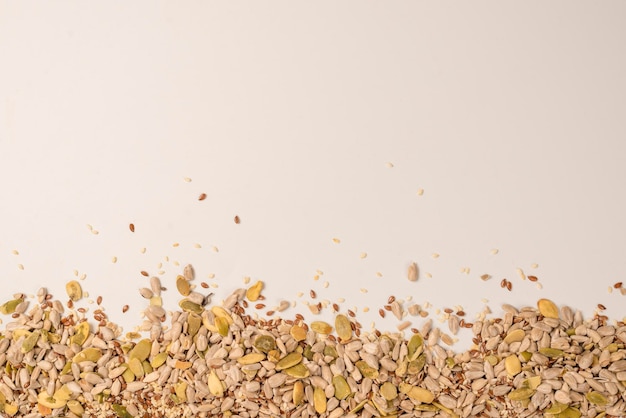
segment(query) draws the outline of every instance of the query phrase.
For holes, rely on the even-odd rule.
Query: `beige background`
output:
[[[244,275],[267,282],[268,306],[283,298],[298,301],[297,311],[307,312],[296,292],[317,289],[321,299],[347,298],[344,308],[369,306],[375,311],[392,294],[441,307],[462,304],[469,313],[478,311],[486,297],[495,310],[501,302],[532,303],[542,296],[592,312],[597,303],[604,303],[613,317],[623,317],[625,296],[607,293],[607,286],[626,278],[625,157],[626,63],[624,52],[626,4],[622,2],[191,2],[0,2],[0,272],[3,300],[18,290],[34,293],[40,285],[60,296],[74,269],[87,274],[84,289],[103,295],[111,317],[128,325],[138,324],[140,269],[155,274],[161,261],[164,281],[170,287],[179,268],[163,259],[195,264],[199,277],[219,284],[218,297],[241,285]],[[433,276],[409,284],[404,271],[412,259]],[[516,277],[516,267],[541,278],[542,291]],[[514,282],[512,294],[498,287],[503,276]],[[123,317],[119,311],[125,302],[134,307]],[[487,283],[477,278],[485,272],[495,277]],[[394,321],[376,323],[382,328],[393,329]],[[325,273],[319,281],[312,280],[317,268]],[[128,222],[136,223],[136,234],[129,233]],[[101,233],[92,235],[88,223]]]

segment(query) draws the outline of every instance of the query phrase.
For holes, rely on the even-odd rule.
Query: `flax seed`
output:
[[[310,292],[310,297],[314,299],[318,296],[317,295],[315,291],[311,289]]]
[[[207,196],[206,193],[201,193],[198,198],[199,201],[201,201],[205,200]]]
[[[129,305],[124,305],[122,308],[122,313],[126,313],[129,309]]]
[[[538,278],[537,277],[533,275],[529,275],[528,277],[527,275],[528,280],[532,282],[537,282],[538,280]]]
[[[383,309],[379,309],[379,311],[378,312],[381,317],[381,318],[385,318],[385,311]]]

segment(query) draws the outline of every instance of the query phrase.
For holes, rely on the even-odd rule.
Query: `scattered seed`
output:
[[[311,289],[310,292],[310,297],[314,299],[317,297],[315,296],[317,296],[315,291]]]
[[[240,224],[240,218],[237,214],[234,218],[235,225],[236,224]]]
[[[615,289],[619,289],[622,288],[623,284],[624,283],[620,281],[620,282],[615,283],[613,286]]]
[[[134,223],[130,223],[129,226],[129,230],[134,233],[135,231],[135,227]]]
[[[413,282],[417,281],[419,272],[418,273],[418,268],[417,263],[413,262],[409,265],[407,274],[408,280]]]
[[[605,305],[601,304],[598,304],[597,307],[599,310],[606,310],[606,309]]]
[[[125,313],[129,310],[129,305],[124,305],[122,308],[122,312]]]
[[[148,277],[149,275],[149,273],[145,271],[141,271],[140,274],[145,277]]]
[[[198,198],[199,201],[201,201],[205,200],[207,196],[206,193],[201,193]]]
[[[379,312],[379,316],[382,318],[385,318],[385,311],[383,309],[379,309],[378,314]]]
[[[339,238],[334,238],[332,239],[333,243],[338,244],[341,242]]]
[[[362,260],[363,259],[367,257],[367,253],[365,252],[361,252],[359,256]]]
[[[533,275],[529,275],[528,277],[527,275],[528,280],[532,282],[537,282],[538,280],[538,278],[537,277]]]

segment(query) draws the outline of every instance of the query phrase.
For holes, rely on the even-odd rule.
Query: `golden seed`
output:
[[[184,276],[180,275],[178,275],[176,279],[176,286],[179,293],[184,296],[188,296],[191,292],[191,290],[189,282]]]
[[[264,285],[265,284],[261,281],[257,281],[256,283],[249,288],[248,289],[246,293],[246,296],[248,300],[253,302],[258,300]]]
[[[320,334],[330,334],[332,331],[332,326],[329,324],[323,321],[313,321],[310,326],[312,330]]]
[[[538,310],[544,317],[558,319],[559,317],[559,312],[557,306],[551,300],[547,299],[541,299],[537,302]]]
[[[346,342],[350,340],[352,336],[352,329],[350,324],[350,320],[344,315],[338,314],[335,319],[335,328],[340,339],[344,342]]]
[[[71,300],[75,302],[76,301],[80,300],[83,296],[82,288],[81,287],[79,282],[74,280],[72,280],[66,284],[66,291]]]
[[[324,414],[326,411],[327,407],[327,403],[326,396],[324,390],[319,387],[316,386],[314,390],[314,405],[315,411],[319,414]]]

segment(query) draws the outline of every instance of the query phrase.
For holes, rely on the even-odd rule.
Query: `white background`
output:
[[[103,295],[109,316],[130,328],[139,323],[140,299],[135,289],[147,283],[140,270],[156,274],[160,261],[174,308],[174,277],[181,269],[163,259],[194,264],[199,279],[217,283],[217,300],[241,285],[244,275],[265,281],[268,306],[284,298],[298,301],[295,312],[309,312],[296,292],[316,289],[320,299],[347,298],[343,308],[380,308],[391,294],[440,308],[460,304],[472,315],[482,309],[484,297],[497,313],[500,303],[532,304],[541,296],[591,312],[602,302],[612,317],[623,318],[625,297],[606,288],[626,277],[625,158],[626,62],[624,51],[626,5],[622,2],[292,2],[4,2],[0,4],[0,273],[2,300],[21,290],[32,294],[42,285],[65,300],[64,285],[77,270],[88,275],[82,286],[94,296]],[[406,281],[406,267],[414,259],[423,273],[416,284]],[[517,276],[516,267],[539,277],[543,290]],[[513,293],[501,289],[498,282],[505,277],[513,282]],[[377,321],[378,328],[393,330],[397,321]],[[358,314],[366,328],[377,315]],[[495,278],[484,283],[478,277],[486,272]],[[317,268],[325,272],[319,281],[312,280]],[[129,303],[132,310],[122,316],[120,306]]]

